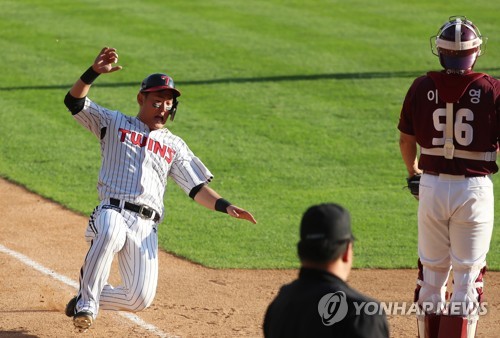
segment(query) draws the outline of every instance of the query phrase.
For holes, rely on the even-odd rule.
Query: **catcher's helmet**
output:
[[[438,31],[437,35],[431,37],[431,49],[433,53],[438,56],[441,64],[446,70],[462,73],[467,70],[472,69],[478,56],[482,55],[481,45],[486,42],[486,38],[482,37],[477,27],[464,16],[452,16]]]

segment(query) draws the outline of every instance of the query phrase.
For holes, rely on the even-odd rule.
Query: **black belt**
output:
[[[439,173],[431,171],[424,170],[424,173],[429,175],[438,176],[439,176]]]
[[[149,219],[151,219],[155,222],[158,222],[160,219],[160,215],[154,210],[150,208],[143,206],[138,205],[125,201],[123,207],[124,209],[138,213],[141,217]],[[120,199],[110,198],[110,204],[117,207],[120,207]]]

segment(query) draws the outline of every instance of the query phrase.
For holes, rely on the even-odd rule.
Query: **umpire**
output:
[[[386,315],[378,302],[363,295],[348,286],[346,281],[351,270],[353,259],[353,238],[349,212],[338,204],[329,203],[312,206],[304,213],[301,223],[298,253],[301,263],[298,279],[282,287],[279,293],[269,306],[265,315],[263,326],[265,338],[287,337],[368,337],[372,338],[390,337]]]

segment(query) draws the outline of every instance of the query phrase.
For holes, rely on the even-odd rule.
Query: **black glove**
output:
[[[421,175],[420,174],[416,174],[408,178],[406,178],[407,183],[407,187],[410,191],[410,192],[418,201],[419,197],[419,188]]]

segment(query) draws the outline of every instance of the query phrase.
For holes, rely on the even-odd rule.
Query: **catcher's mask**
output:
[[[472,69],[478,57],[485,53],[481,48],[481,45],[486,43],[487,38],[482,36],[476,26],[464,16],[451,16],[449,21],[442,25],[437,34],[430,38],[431,50],[434,55],[438,56],[441,64],[445,69],[452,72],[461,73],[467,70]]]
[[[169,110],[170,120],[173,121],[177,110],[178,102],[177,97],[181,96],[180,91],[175,88],[174,82],[172,78],[166,74],[162,73],[156,73],[148,76],[142,81],[140,91],[141,93],[154,92],[166,90],[171,90],[173,93],[174,101],[172,106]]]

